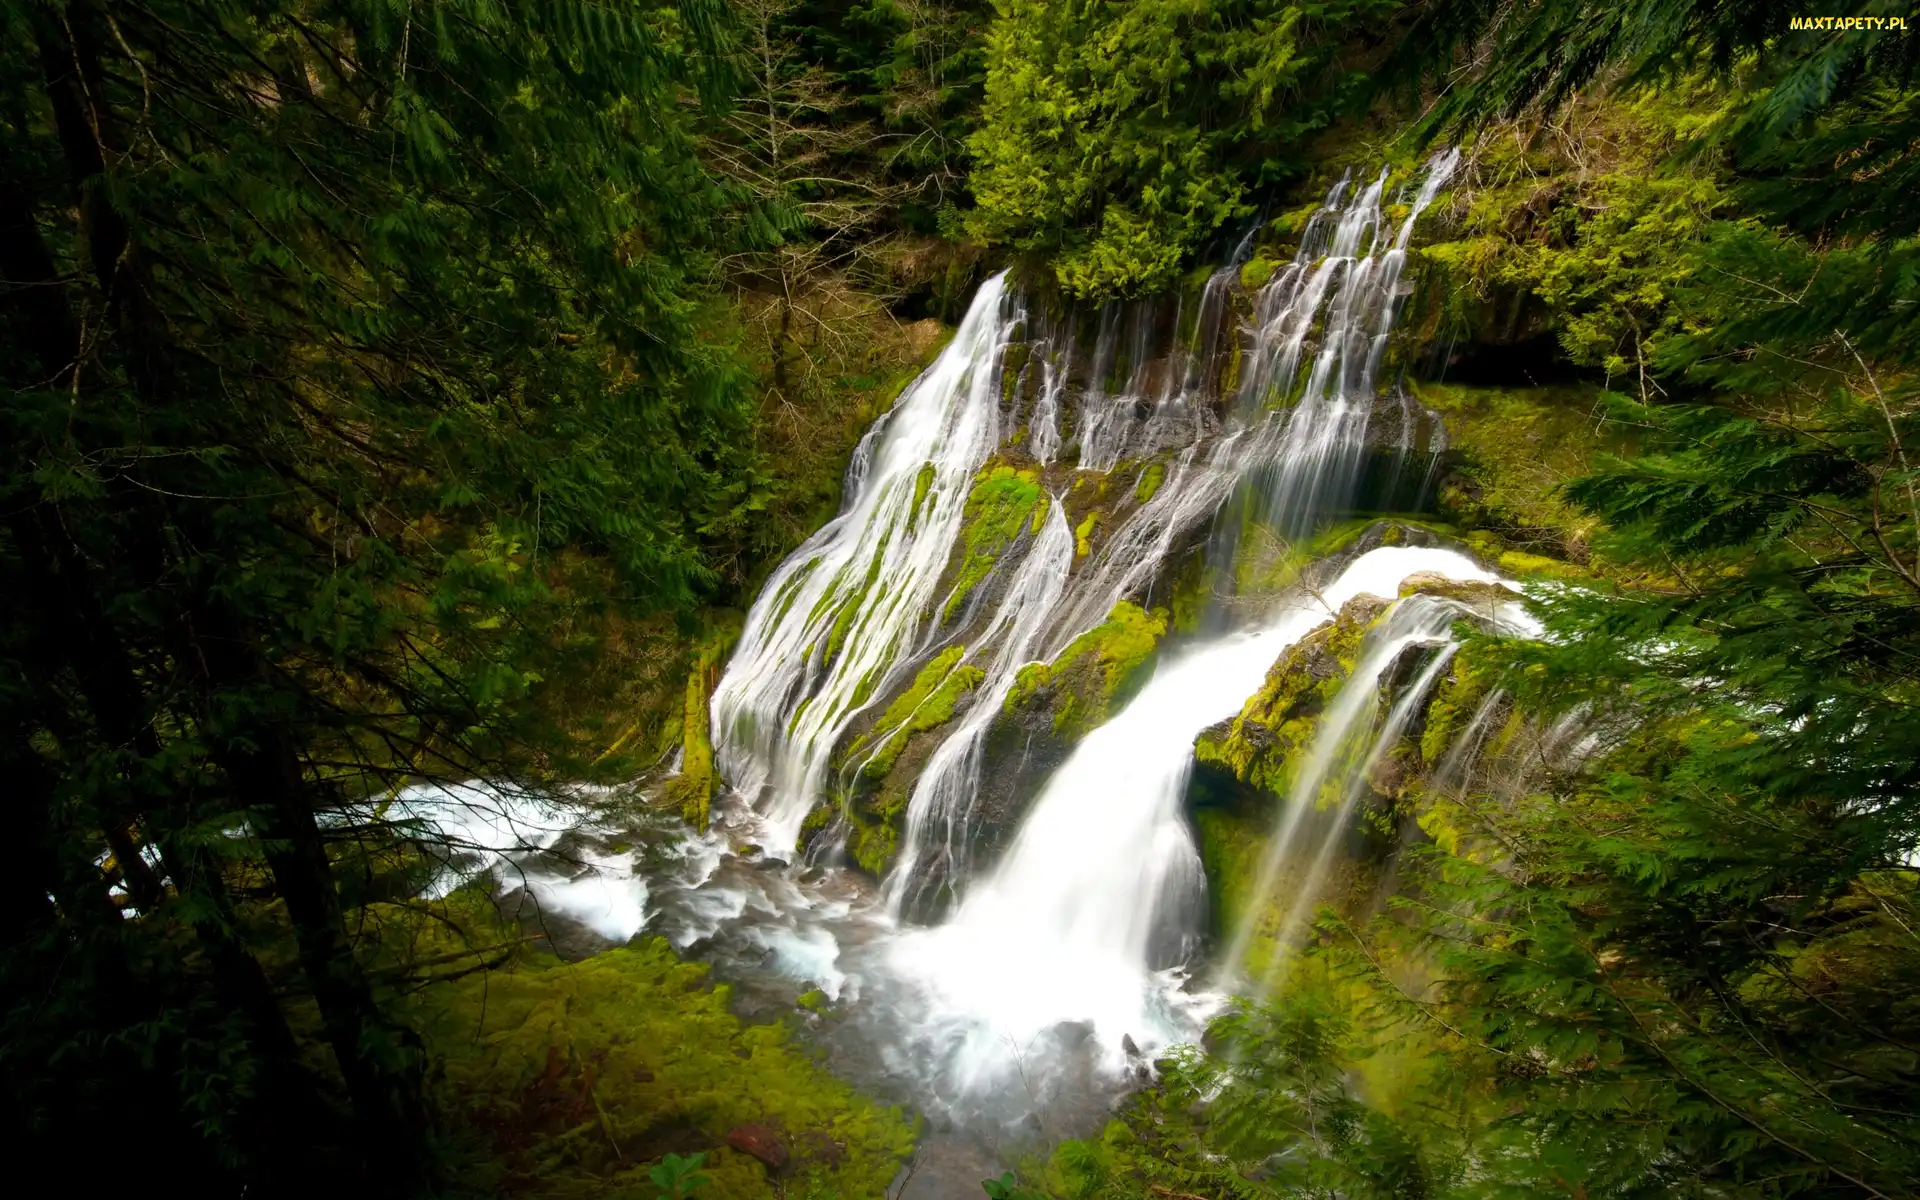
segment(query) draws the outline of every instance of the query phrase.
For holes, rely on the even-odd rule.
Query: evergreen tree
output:
[[[1247,0],[1003,0],[988,39],[986,94],[973,144],[977,209],[969,228],[981,238],[1044,254],[1063,289],[1078,296],[1136,294],[1167,286],[1192,252],[1228,219],[1253,211],[1247,199],[1261,188],[1301,172],[1301,140],[1329,123],[1356,77],[1340,56],[1393,6],[1366,0],[1300,5]]]
[[[684,611],[706,586],[706,528],[727,510],[746,408],[702,280],[715,217],[729,199],[696,158],[693,122],[731,93],[727,15],[713,4],[269,2],[18,0],[0,10],[0,330],[4,329],[0,571],[8,622],[0,655],[11,816],[19,833],[0,992],[7,1127],[51,1149],[112,1137],[152,1185],[274,1194],[352,1175],[382,1195],[412,1192],[428,1173],[422,1052],[356,954],[347,912],[381,887],[364,849],[388,840],[358,804],[411,780],[579,770],[541,702],[542,678],[589,653],[577,618],[600,596],[634,613]],[[310,1028],[326,1048],[324,1066],[301,1046]]]

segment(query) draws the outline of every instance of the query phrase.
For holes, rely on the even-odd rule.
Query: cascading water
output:
[[[1018,305],[1006,306],[1004,273],[985,282],[950,344],[862,441],[849,472],[849,500],[842,513],[799,548],[774,572],[748,616],[741,640],[711,701],[713,740],[719,770],[735,789],[764,806],[763,845],[776,856],[791,855],[807,814],[823,794],[831,752],[858,713],[897,680],[923,632],[921,623],[959,533],[971,478],[1000,440],[997,367],[1006,339],[1019,320]]]
[[[655,857],[646,880],[598,890],[586,881],[613,843],[582,841],[565,869],[517,854],[527,896],[613,931],[641,921],[738,977],[815,985],[849,1008],[835,1056],[872,1085],[904,1080],[903,1100],[1006,1128],[1047,1113],[1097,1119],[1121,1073],[1145,1070],[1139,1054],[1193,1035],[1218,999],[1183,987],[1202,929],[1206,885],[1185,809],[1196,734],[1239,709],[1280,654],[1361,592],[1391,597],[1418,571],[1482,581],[1492,576],[1454,551],[1394,545],[1308,569],[1319,590],[1251,593],[1174,645],[1129,702],[1051,762],[995,862],[981,853],[979,805],[995,729],[1023,667],[1053,662],[1126,600],[1148,604],[1176,560],[1231,575],[1235,547],[1223,530],[1259,521],[1293,536],[1354,505],[1368,454],[1427,477],[1442,434],[1404,393],[1380,398],[1376,378],[1400,303],[1400,275],[1414,223],[1455,169],[1451,152],[1430,162],[1396,230],[1385,225],[1385,179],[1333,188],[1291,263],[1249,296],[1238,282],[1252,233],[1193,296],[1100,310],[1084,345],[1075,314],[1030,310],[999,275],[984,284],[949,345],[865,437],[848,471],[844,511],[782,564],[757,598],[710,709],[717,767],[732,792],[717,799],[718,827]],[[936,656],[956,646],[970,684],[916,750],[891,870],[878,889],[851,871],[766,869],[793,858],[809,813],[841,804],[880,748],[857,740]],[[1394,609],[1338,698],[1307,772],[1345,801],[1446,665],[1442,646],[1384,714],[1375,698],[1379,676],[1408,645],[1445,642],[1443,603],[1407,600]],[[1037,483],[1034,518],[1013,523],[984,580],[955,567],[971,549],[969,497],[988,464]],[[743,824],[764,855],[731,849]],[[942,924],[911,925],[905,917],[944,908]],[[1334,853],[1332,833],[1310,846],[1313,863]],[[1086,495],[1127,497],[1093,513]],[[831,862],[821,836],[809,861]]]
[[[987,730],[1014,682],[1016,668],[1031,661],[1033,648],[1063,594],[1074,553],[1074,540],[1064,517],[1064,507],[1056,496],[1049,504],[1043,529],[1029,549],[980,640],[995,648],[985,664],[988,682],[954,732],[935,751],[920,774],[909,802],[902,857],[888,879],[889,909],[898,914],[913,888],[964,878],[968,847],[968,816],[976,796],[982,746]],[[937,864],[924,861],[937,855]]]
[[[1373,371],[1397,307],[1397,282],[1414,222],[1455,167],[1451,151],[1433,160],[1397,234],[1387,241],[1380,202],[1386,176],[1348,200],[1344,184],[1334,187],[1291,266],[1257,294],[1248,360],[1231,429],[1205,446],[1214,343],[1224,331],[1234,264],[1215,273],[1200,295],[1192,345],[1179,340],[1167,359],[1151,357],[1154,306],[1103,309],[1076,435],[1081,470],[1108,471],[1124,455],[1186,442],[1155,493],[1106,538],[1094,561],[1059,587],[1033,585],[1047,573],[1021,570],[1045,537],[1011,546],[998,571],[1019,576],[984,631],[969,638],[968,664],[986,672],[970,717],[951,733],[911,796],[900,870],[937,872],[941,884],[964,886],[952,870],[969,840],[963,822],[978,782],[983,726],[1026,658],[1050,659],[1154,578],[1172,555],[1253,474],[1300,526],[1316,511],[1345,502],[1366,444]],[[999,365],[1006,346],[1028,318],[1001,275],[983,285],[952,343],[863,443],[850,472],[847,510],[787,560],[764,588],[711,705],[716,757],[723,777],[764,814],[760,843],[776,856],[790,857],[808,813],[828,796],[832,755],[861,713],[900,684],[934,637],[938,582],[962,532],[968,483],[1002,438]],[[1028,453],[1041,464],[1058,454],[1074,355],[1071,338],[1034,356],[1043,376],[1027,434]],[[1322,344],[1307,386],[1293,409],[1269,409],[1292,390],[1292,374],[1316,325]],[[1111,396],[1103,389],[1124,344],[1127,384]],[[914,885],[896,878],[888,890],[896,906]]]
[[[952,1074],[939,1081],[955,1094],[1002,1087],[1019,1067],[1017,1051],[1065,1019],[1089,1024],[1110,1065],[1119,1065],[1127,1040],[1144,1050],[1193,1033],[1190,1004],[1177,997],[1174,979],[1156,970],[1185,963],[1205,882],[1183,810],[1194,738],[1202,729],[1239,709],[1277,656],[1360,593],[1394,595],[1403,579],[1423,571],[1465,580],[1494,578],[1460,553],[1436,549],[1385,546],[1361,556],[1318,592],[1293,597],[1250,630],[1226,635],[1165,664],[1126,708],[1086,738],[1045,787],[1007,854],[989,877],[971,891],[950,923],[900,938],[894,962],[928,988],[922,1035]],[[1383,669],[1391,654],[1376,654]]]
[[[1459,620],[1471,616],[1508,630],[1526,626],[1519,606],[1507,603],[1490,613],[1478,613],[1456,600],[1415,593],[1394,603],[1369,634],[1358,662],[1318,724],[1313,743],[1299,766],[1263,858],[1253,893],[1255,901],[1235,931],[1220,964],[1223,987],[1236,988],[1257,931],[1260,902],[1282,890],[1289,898],[1271,935],[1275,948],[1261,979],[1264,991],[1278,990],[1289,962],[1292,943],[1302,933],[1322,890],[1333,858],[1352,820],[1353,811],[1375,769],[1398,742],[1458,648],[1451,631]],[[1386,675],[1410,653],[1427,656],[1415,676],[1382,714],[1381,686]],[[1453,581],[1494,581],[1496,577],[1470,564],[1454,563],[1444,574]],[[1295,874],[1285,889],[1278,888],[1281,872],[1291,867]]]

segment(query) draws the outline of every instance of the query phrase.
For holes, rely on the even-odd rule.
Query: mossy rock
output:
[[[922,667],[909,687],[894,699],[869,729],[855,738],[838,757],[844,766],[858,763],[860,774],[869,779],[882,779],[892,770],[911,735],[935,728],[951,720],[961,697],[982,682],[984,671],[963,662],[967,649],[959,645],[947,647]]]
[[[1564,496],[1563,484],[1588,472],[1599,453],[1627,448],[1623,436],[1598,426],[1593,416],[1602,401],[1598,387],[1493,388],[1423,383],[1413,387],[1420,403],[1440,415],[1450,434],[1449,469],[1440,481],[1439,500],[1443,518],[1460,528],[1486,554],[1514,553],[1521,556],[1502,568],[1516,574],[1586,574],[1605,565],[1592,562],[1590,543],[1599,521],[1573,506]]]
[[[662,795],[663,805],[679,812],[688,823],[703,832],[707,827],[711,800],[717,783],[709,726],[709,704],[727,652],[738,635],[739,626],[732,624],[710,633],[700,642],[685,686],[680,724],[682,757],[681,771],[666,782]]]
[[[1367,630],[1391,603],[1384,598],[1363,594],[1347,602],[1335,619],[1325,622],[1289,648],[1274,662],[1259,691],[1249,698],[1238,715],[1201,731],[1195,743],[1196,759],[1267,795],[1282,800],[1288,795],[1295,758],[1312,743],[1319,717],[1350,675],[1358,659]]]
[[[1078,637],[1051,663],[1027,665],[1020,670],[1003,706],[1012,717],[1043,709],[1051,714],[1051,733],[1074,741],[1109,718],[1145,679],[1146,670],[1170,622],[1167,609],[1145,610],[1130,601],[1121,601],[1100,625]]]
[[[1249,291],[1254,291],[1264,287],[1283,264],[1278,260],[1268,256],[1264,248],[1242,266],[1239,277],[1240,286]]]
[[[967,600],[1023,531],[1038,528],[1047,498],[1036,471],[1001,463],[990,463],[976,476],[965,506],[956,564],[952,569],[954,581],[941,619],[950,621],[965,609]]]
[[[854,770],[842,810],[846,820],[846,854],[856,865],[876,876],[884,874],[897,850],[899,834],[913,780],[933,748],[946,736],[942,728],[953,720],[969,693],[984,679],[984,671],[964,662],[966,651],[962,646],[949,646],[924,665],[909,686],[895,698],[867,730],[854,738],[836,758],[842,770]],[[829,807],[817,810],[820,828],[825,828]]]
[[[1404,579],[1397,594],[1403,598],[1417,594],[1452,600],[1479,612],[1488,612],[1497,607],[1524,599],[1520,594],[1500,584],[1482,581],[1456,580],[1436,572],[1419,572]]]
[[[746,1025],[730,1011],[728,987],[711,985],[706,965],[680,961],[663,939],[654,938],[570,964],[539,954],[526,954],[509,969],[478,973],[427,988],[411,1001],[411,1017],[434,1057],[441,1110],[488,1149],[479,1177],[462,1178],[474,1191],[544,1198],[654,1195],[647,1173],[666,1153],[703,1153],[712,1196],[772,1199],[779,1195],[880,1196],[912,1149],[916,1123],[903,1112],[868,1101],[822,1069],[781,1024]],[[745,1124],[774,1130],[792,1155],[784,1177],[775,1181],[759,1161],[727,1146],[728,1133]]]

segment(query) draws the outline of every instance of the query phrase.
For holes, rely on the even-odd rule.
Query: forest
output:
[[[0,775],[15,864],[0,876],[0,1129],[65,1172],[111,1154],[72,1186],[230,1197],[1008,1200],[1920,1199],[1920,13],[1895,0],[1828,13],[1762,0],[0,0]]]

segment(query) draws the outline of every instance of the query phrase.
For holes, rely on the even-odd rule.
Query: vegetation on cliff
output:
[[[857,767],[844,811],[849,824],[847,854],[854,863],[875,876],[883,875],[895,856],[912,780],[912,771],[931,748],[930,740],[918,738],[919,751],[910,754],[918,735],[931,734],[952,720],[960,700],[984,679],[984,671],[964,662],[965,647],[951,645],[929,660],[906,690],[900,693],[867,731],[857,736],[840,756],[843,762]]]
[[[14,840],[0,968],[0,1122],[51,1160],[137,1163],[141,1188],[237,1196],[483,1194],[882,1194],[913,1128],[820,1073],[780,1025],[743,1026],[702,973],[651,941],[571,966],[527,951],[474,893],[424,897],[434,860],[375,800],[419,781],[630,779],[682,753],[664,799],[698,825],[716,785],[705,708],[734,618],[771,565],[832,513],[853,443],[925,359],[989,257],[1027,255],[1070,297],[1093,301],[1171,288],[1226,230],[1255,227],[1243,288],[1269,281],[1302,230],[1296,182],[1376,150],[1404,122],[1463,145],[1466,164],[1412,264],[1411,334],[1389,352],[1457,438],[1438,521],[1510,571],[1577,583],[1538,589],[1549,640],[1468,647],[1396,760],[1397,903],[1329,911],[1286,995],[1235,1009],[1096,1139],[1062,1146],[1038,1183],[1072,1196],[1914,1197],[1920,1173],[1920,946],[1915,945],[1920,643],[1920,241],[1914,215],[1920,36],[1881,28],[1798,31],[1781,3],[1167,0],[766,0],[511,4],[366,0],[10,0],[0,7],[0,610],[0,739]],[[1099,481],[1012,458],[974,479],[943,618],[958,619],[1063,495],[1081,570],[1168,480],[1164,462],[1135,460]],[[1070,741],[1112,714],[1209,589],[1184,574],[1167,612],[1126,601],[1052,662],[1027,667],[1001,713]],[[1345,615],[1282,662],[1239,716],[1201,739],[1201,766],[1268,798],[1284,794],[1315,716],[1351,668],[1364,620]],[[889,863],[912,770],[981,679],[950,646],[849,747],[848,852],[874,873]],[[1242,910],[1267,813],[1221,804],[1196,815],[1217,906]],[[1264,596],[1332,542],[1257,540],[1246,527],[1229,592]]]
[[[962,547],[958,554],[956,576],[942,616],[948,621],[963,611],[975,588],[989,575],[1004,553],[1023,532],[1038,533],[1050,498],[1040,485],[1036,472],[1004,464],[991,464],[981,470],[968,496],[963,515]]]
[[[1020,670],[1003,706],[1009,715],[1035,709],[1047,713],[1053,735],[1074,741],[1106,720],[1144,677],[1143,673],[1169,624],[1165,610],[1147,611],[1128,601],[1121,601],[1101,624],[1078,637],[1051,662],[1029,664]]]

